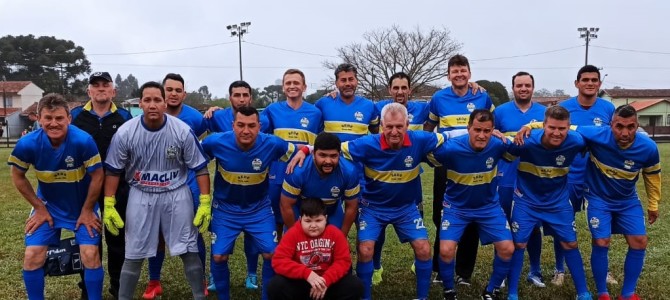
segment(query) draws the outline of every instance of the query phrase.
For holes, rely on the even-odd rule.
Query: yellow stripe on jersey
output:
[[[380,118],[378,117],[370,121],[370,125],[372,126],[376,126],[380,124]]]
[[[294,196],[299,196],[301,192],[301,189],[299,188],[294,187],[285,181],[284,181],[282,185],[282,188],[289,193]]]
[[[435,158],[433,152],[430,152],[426,157],[427,159],[433,166],[438,167],[442,167],[442,164],[438,161]]]
[[[329,121],[324,121],[324,132],[332,133],[337,134],[347,134],[366,135],[368,132],[368,125],[359,123],[351,122]]]
[[[349,160],[353,160],[350,153],[348,147],[349,143],[348,141],[341,144],[341,152],[344,157]]]
[[[289,143],[287,152],[282,156],[279,160],[283,162],[288,162],[289,158],[292,156],[295,151],[296,147],[294,144],[290,143]]]
[[[374,180],[379,181],[386,183],[406,183],[411,181],[418,177],[420,173],[420,166],[417,166],[412,169],[408,170],[400,170],[380,171],[372,169],[366,166],[365,169],[365,176],[366,176]]]
[[[660,171],[661,170],[661,166],[660,163],[659,163],[652,166],[645,168],[644,168],[641,170],[645,173],[656,173]]]
[[[503,158],[507,160],[512,161],[516,160],[517,157],[507,152],[506,151],[503,155]]]
[[[84,177],[86,173],[86,167],[82,166],[76,169],[71,169],[69,170],[65,169],[54,171],[45,171],[35,170],[37,179],[42,182],[47,183],[69,183],[81,181]]]
[[[230,172],[224,169],[220,166],[218,166],[218,171],[221,175],[223,179],[227,182],[231,184],[244,186],[255,185],[262,183],[265,179],[268,172],[268,167],[263,172],[259,173]]]
[[[360,192],[360,186],[358,183],[354,188],[346,190],[345,190],[344,194],[345,198],[350,198],[356,195]]]
[[[459,173],[452,170],[447,170],[447,179],[451,180],[458,184],[471,186],[491,183],[497,174],[497,166],[490,170],[491,171],[476,173]]]
[[[408,127],[409,130],[414,131],[422,131],[423,129],[423,124],[410,124]]]
[[[337,203],[337,199],[333,198],[321,198],[321,200],[326,206],[333,205]]]
[[[8,163],[14,164],[24,169],[29,169],[30,165],[30,164],[23,161],[12,155],[10,155],[8,159]]]
[[[661,174],[657,173],[649,174],[643,173],[643,177],[646,191],[648,199],[648,210],[653,211],[658,211],[658,204],[660,200],[661,194]]]
[[[467,114],[462,115],[452,115],[441,117],[440,118],[440,126],[441,128],[452,127],[467,127],[469,118],[469,114]]]
[[[96,165],[101,163],[101,158],[99,154],[96,154],[96,155],[92,157],[88,160],[83,163],[83,166],[86,168]]]
[[[436,135],[437,141],[437,145],[436,143],[435,148],[439,147],[441,145],[445,142],[445,136],[443,134],[439,133],[433,133]]]
[[[528,162],[520,162],[518,167],[518,171],[526,172],[538,177],[543,178],[554,178],[568,175],[569,167],[559,167],[539,166],[532,164]]]
[[[603,163],[596,159],[594,155],[591,152],[590,159],[596,166],[602,174],[609,178],[623,180],[634,180],[638,174],[638,172],[632,172],[623,170],[618,168],[612,167]]]
[[[507,131],[509,132],[505,132],[504,135],[504,136],[509,137],[513,137],[511,138],[515,137],[518,131]]]
[[[429,119],[432,121],[437,122],[439,119],[439,117],[431,112],[429,114]]]
[[[286,141],[313,145],[317,135],[313,133],[306,130],[291,128],[279,128],[274,130],[274,135],[278,136]]]

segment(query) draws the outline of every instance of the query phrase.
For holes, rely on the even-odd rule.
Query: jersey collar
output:
[[[390,149],[390,147],[387,143],[385,139],[383,134],[379,134],[380,138],[381,150],[386,150]],[[407,132],[405,132],[403,140],[403,147],[410,147],[412,144],[410,140],[410,138]]]
[[[83,109],[87,111],[91,111],[92,109],[92,100],[90,100],[84,105]],[[113,101],[111,104],[111,106],[109,112],[109,113],[113,113],[116,112],[117,108]]]

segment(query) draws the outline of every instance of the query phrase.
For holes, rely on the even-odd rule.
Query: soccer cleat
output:
[[[591,293],[587,292],[584,293],[579,295],[577,295],[576,300],[591,300],[593,299]]]
[[[208,278],[209,285],[207,286],[207,290],[210,291],[216,291],[216,287],[214,281],[213,275],[210,272],[209,276],[209,280]]]
[[[152,300],[156,298],[157,296],[161,296],[162,294],[162,287],[160,281],[161,280],[150,280],[147,285],[147,287],[143,295],[143,299]]]
[[[258,289],[258,284],[257,275],[253,274],[248,274],[245,280],[245,285],[246,289]]]
[[[609,273],[608,271],[606,280],[607,284],[614,285],[618,285],[618,282],[614,277],[610,271]]]
[[[598,296],[598,300],[611,300],[610,295],[606,293],[604,294],[602,294]]]
[[[519,298],[517,294],[508,294],[508,296],[507,300],[518,300]]]
[[[551,282],[554,285],[559,286],[563,285],[565,278],[565,274],[562,272],[555,271],[552,279]]]
[[[442,279],[439,273],[440,272],[437,272],[432,282],[433,283],[442,283],[443,280]]]
[[[619,300],[641,300],[641,299],[637,294],[633,294],[632,296],[625,298],[623,296],[619,296],[618,299]]]
[[[490,292],[485,289],[482,294],[481,297],[482,300],[500,300],[500,292],[498,289],[494,289],[492,290],[494,291]]]
[[[459,285],[471,286],[471,282],[469,278],[462,277],[458,275],[456,275],[455,278],[455,283]]]
[[[372,281],[372,286],[380,284],[383,280],[382,277],[383,271],[383,267],[380,267],[380,269],[375,269],[373,272]]]
[[[541,277],[535,274],[529,274],[526,281],[532,284],[536,287],[541,288],[545,288],[546,286]]]
[[[457,300],[457,294],[455,290],[454,289],[450,289],[448,290],[444,290],[443,292],[443,296],[444,300]]]

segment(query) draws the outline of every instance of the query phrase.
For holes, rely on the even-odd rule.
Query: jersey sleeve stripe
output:
[[[84,164],[83,164],[85,168],[89,168],[96,165],[101,164],[101,158],[99,154],[96,154],[96,155],[85,161]]]
[[[282,185],[282,189],[287,193],[295,197],[299,196],[301,192],[301,189],[296,187],[294,187],[285,181],[284,181]]]
[[[245,186],[257,185],[262,183],[266,179],[268,172],[268,167],[263,171],[259,173],[252,173],[234,172],[228,171],[219,166],[218,171],[223,179],[227,182],[234,185]]]
[[[447,170],[447,179],[452,181],[458,184],[464,185],[473,186],[484,184],[490,184],[497,175],[497,167],[495,167],[491,170],[486,172],[472,173],[459,173],[452,170]]]
[[[25,162],[16,157],[17,156],[10,155],[8,159],[8,164],[17,166],[18,167],[25,170],[29,169],[30,165],[30,163]]]
[[[565,176],[567,176],[569,169],[568,167],[559,168],[557,167],[544,166],[540,166],[526,162],[520,162],[518,168],[519,171],[528,173],[540,178],[555,178]]]
[[[435,167],[442,167],[442,164],[436,159],[435,158],[433,153],[431,151],[426,157],[429,162]]]
[[[420,172],[420,166],[418,165],[412,169],[408,170],[399,170],[379,171],[365,166],[365,176],[366,176],[376,181],[387,183],[406,183],[411,181],[415,179],[419,176]]]
[[[431,112],[429,114],[429,118],[430,119],[426,120],[432,123],[437,123],[439,121],[439,117]]]
[[[643,173],[647,174],[660,173],[661,169],[661,167],[660,163],[658,163],[652,166],[648,167],[642,169]]]
[[[345,142],[341,144],[341,152],[344,157],[349,160],[353,160],[351,155],[349,151],[349,142]]]
[[[436,148],[443,144],[445,140],[445,138],[443,134],[439,133],[433,133],[435,134],[437,139],[437,144],[436,142],[435,148]]]
[[[290,143],[288,145],[288,149],[286,152],[279,160],[283,162],[288,162],[288,161],[291,157],[295,151],[296,148],[294,144]]]
[[[36,176],[39,181],[46,183],[71,183],[81,181],[84,177],[86,173],[86,169],[82,166],[76,169],[49,171],[45,171],[35,170]]]
[[[354,188],[345,190],[344,194],[345,198],[352,198],[356,196],[360,193],[360,185],[356,185]]]
[[[651,211],[658,211],[658,204],[660,200],[661,196],[661,173],[655,173],[653,174],[643,174],[643,178],[646,192],[648,197],[648,205],[647,209]]]
[[[509,161],[513,161],[516,160],[517,157],[507,152],[506,151],[503,155],[503,158]]]
[[[607,165],[601,162],[591,153],[590,160],[604,176],[613,179],[628,180],[632,181],[638,176],[638,172],[631,172],[627,171]]]

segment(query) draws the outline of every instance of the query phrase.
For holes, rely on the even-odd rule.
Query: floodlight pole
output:
[[[586,42],[585,47],[585,65],[588,65],[588,54],[589,44],[590,40],[598,38],[597,32],[599,31],[599,27],[591,27],[589,28],[585,27],[581,27],[577,29],[580,34],[580,38],[584,38]]]
[[[241,42],[242,36],[248,33],[248,27],[249,27],[251,23],[249,22],[241,22],[240,24],[236,24],[228,25],[226,28],[231,32],[231,36],[237,36],[238,38],[239,61],[240,80],[243,80],[242,63],[242,57]]]

